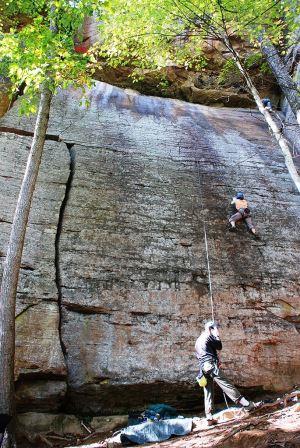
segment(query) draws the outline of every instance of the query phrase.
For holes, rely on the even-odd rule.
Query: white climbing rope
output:
[[[198,171],[198,179],[199,189],[200,195],[202,199],[201,206],[201,211],[203,215],[203,226],[205,242],[206,258],[207,263],[207,267],[209,286],[209,292],[211,311],[212,319],[214,322],[214,305],[212,287],[212,280],[210,264],[209,257],[209,251],[207,233],[206,226],[206,222],[204,216],[203,198],[201,184],[200,167],[200,163],[201,162],[197,161]],[[228,409],[229,407],[224,390],[223,392],[224,400]]]
[[[223,391],[222,390],[223,394],[224,400],[227,407],[228,410],[229,408],[229,407],[225,392]]]
[[[207,267],[208,274],[209,288],[209,292],[211,308],[212,319],[214,322],[214,305],[213,300],[212,285],[211,274],[209,258],[208,245],[207,235],[205,221],[203,226],[204,230],[205,242],[206,253]]]
[[[201,183],[200,168],[200,163],[201,162],[197,161],[198,171],[198,179],[199,189],[200,195],[202,199],[201,206],[201,211],[203,215],[203,226],[205,242],[206,258],[207,263],[207,267],[209,286],[209,293],[211,309],[212,320],[214,321],[214,305],[212,287],[212,280],[210,264],[209,257],[209,251],[207,233],[206,226],[206,222],[204,217],[204,213],[203,200],[204,197],[202,193]],[[225,394],[223,390],[223,392],[224,400],[227,407],[228,410],[230,408],[229,407],[227,399]]]
[[[212,280],[210,264],[209,257],[209,251],[207,233],[206,226],[206,222],[204,216],[203,198],[201,185],[200,168],[200,163],[201,162],[197,161],[198,171],[198,182],[200,195],[202,199],[201,206],[201,211],[203,215],[203,226],[205,242],[206,257],[207,267],[208,276],[209,288],[209,294],[211,310],[212,320],[214,320],[214,305],[212,287]]]

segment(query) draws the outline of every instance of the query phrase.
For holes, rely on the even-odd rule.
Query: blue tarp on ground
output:
[[[123,435],[132,442],[139,444],[143,444],[151,442],[159,442],[164,441],[168,439],[173,435],[182,436],[187,434],[191,432],[192,426],[192,418],[174,418],[170,419],[163,420],[156,422],[148,422],[137,425],[131,426],[122,430],[121,435],[121,440]]]

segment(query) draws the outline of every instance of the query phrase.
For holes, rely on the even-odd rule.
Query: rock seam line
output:
[[[16,134],[17,135],[33,137],[34,136],[34,132],[16,128],[12,128],[3,126],[0,126],[0,132]],[[60,140],[61,142],[59,135],[50,134],[46,134],[45,140],[50,140],[59,142]]]

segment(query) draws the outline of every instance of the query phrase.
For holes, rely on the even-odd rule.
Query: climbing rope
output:
[[[203,216],[203,226],[205,242],[206,257],[207,267],[208,276],[209,288],[209,296],[210,300],[211,312],[212,320],[214,320],[214,304],[213,299],[212,284],[211,267],[210,269],[209,253],[208,240],[207,236],[206,223],[204,216],[203,198],[202,191],[201,181],[200,168],[200,161],[197,161],[198,171],[198,177],[199,193],[199,198],[201,197],[202,201],[200,202],[201,206],[201,212]]]
[[[224,399],[227,409],[229,409],[229,407],[225,392],[223,391],[222,390]]]
[[[203,225],[205,244],[206,255],[207,269],[208,274],[209,290],[209,294],[212,320],[214,321],[214,305],[212,287],[212,280],[210,264],[209,255],[208,239],[207,237],[206,222],[204,217],[204,213],[203,200],[204,196],[202,193],[201,177],[200,168],[200,161],[197,161],[198,173],[199,196],[199,199],[201,196],[202,200],[200,203],[201,205],[201,211],[203,218]],[[223,393],[224,399],[228,410],[229,407],[224,390]],[[197,200],[200,201],[200,199]]]

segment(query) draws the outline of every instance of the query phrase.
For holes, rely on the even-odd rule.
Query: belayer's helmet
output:
[[[243,200],[244,198],[244,193],[242,192],[237,192],[236,197],[238,199],[239,199]]]
[[[218,327],[217,323],[214,321],[212,320],[205,323],[205,329],[207,332],[210,328],[214,328]]]

